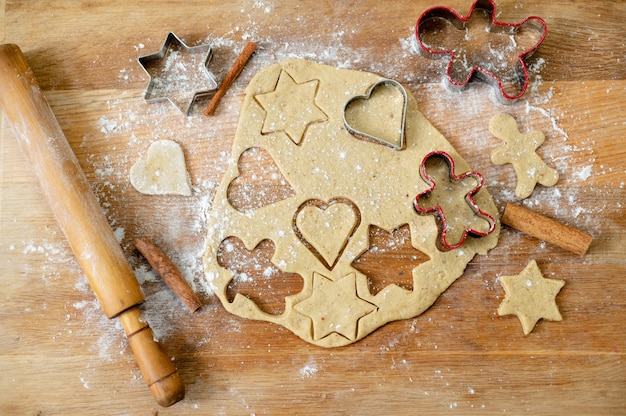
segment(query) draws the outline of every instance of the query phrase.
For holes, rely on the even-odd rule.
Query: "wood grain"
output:
[[[525,98],[508,107],[497,103],[489,86],[475,83],[462,92],[447,92],[440,83],[445,61],[424,59],[411,49],[414,22],[423,10],[440,2],[335,1],[150,2],[114,1],[41,2],[0,0],[0,38],[21,46],[79,162],[142,285],[146,300],[142,310],[158,338],[166,345],[187,388],[185,400],[168,409],[159,408],[148,393],[120,326],[103,316],[9,128],[0,116],[0,401],[1,414],[356,414],[536,414],[626,415],[626,282],[626,215],[625,133],[626,75],[623,39],[626,8],[625,2],[501,1],[497,4],[500,21],[517,21],[531,14],[545,18],[549,36],[531,59],[531,87]],[[470,263],[465,274],[450,287],[424,315],[389,324],[352,346],[328,350],[308,345],[281,327],[228,315],[204,283],[201,259],[205,230],[203,216],[231,159],[230,151],[245,87],[257,70],[288,57],[301,57],[328,64],[375,72],[402,82],[418,100],[420,110],[484,179],[500,210],[514,199],[515,177],[512,167],[491,165],[489,153],[501,144],[488,133],[489,118],[500,111],[514,115],[521,131],[542,130],[547,139],[537,152],[561,175],[555,188],[538,187],[525,203],[534,210],[594,236],[588,255],[580,257],[504,226],[498,247]],[[147,81],[136,57],[158,50],[170,30],[190,45],[212,41],[215,55],[209,66],[219,83],[248,39],[259,42],[259,48],[210,118],[200,115],[211,97],[200,99],[188,119],[168,103],[148,105],[142,98]],[[563,322],[540,321],[532,333],[524,337],[517,317],[498,317],[496,311],[505,294],[496,278],[518,273],[534,258],[546,277],[567,281],[557,298]],[[190,198],[139,195],[127,180],[129,167],[158,139],[175,139],[183,147],[195,194]],[[134,238],[148,234],[172,257],[205,305],[193,316],[133,249]],[[470,2],[451,0],[443,3],[465,14]],[[271,189],[272,182],[251,184]],[[395,260],[383,259],[393,269]]]

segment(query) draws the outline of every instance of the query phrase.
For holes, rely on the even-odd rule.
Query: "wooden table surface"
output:
[[[119,323],[105,318],[50,211],[6,121],[0,120],[0,411],[1,415],[99,414],[165,415],[362,414],[538,414],[626,415],[626,164],[626,46],[626,2],[499,1],[497,10],[499,21],[514,22],[532,14],[545,18],[549,35],[530,61],[530,88],[524,97],[509,107],[496,102],[490,85],[475,83],[461,93],[447,91],[441,82],[445,61],[423,58],[415,51],[414,24],[421,12],[439,1],[283,1],[263,0],[187,2],[81,1],[43,2],[0,0],[0,40],[21,46],[147,295],[143,310],[161,342],[173,357],[188,391],[185,400],[169,408],[160,408],[149,395]],[[310,345],[278,325],[241,319],[226,312],[204,281],[201,259],[206,231],[205,216],[228,163],[245,87],[257,70],[281,60],[294,57],[378,74],[400,81],[418,100],[420,110],[472,166],[486,177],[486,186],[500,210],[514,198],[515,176],[511,166],[493,166],[488,154],[500,144],[487,131],[493,114],[507,112],[515,116],[523,131],[541,130],[547,138],[538,153],[561,174],[556,187],[538,187],[524,205],[594,235],[588,255],[578,256],[503,226],[499,245],[486,256],[476,256],[463,275],[423,315],[389,324],[354,345],[331,350]],[[191,45],[211,43],[215,52],[210,68],[220,81],[247,40],[259,41],[259,48],[211,118],[200,114],[209,98],[200,98],[187,118],[169,103],[147,104],[143,98],[148,79],[136,57],[159,50],[169,30]],[[518,273],[534,258],[545,276],[567,282],[556,299],[564,321],[540,321],[530,335],[524,336],[517,317],[496,315],[505,294],[497,277]],[[194,191],[191,197],[141,195],[133,189],[128,180],[129,167],[158,139],[173,139],[183,146]],[[148,235],[173,257],[205,305],[192,316],[133,248],[133,239]],[[450,0],[443,3],[466,15],[470,1]],[[393,258],[384,265],[394,268]]]

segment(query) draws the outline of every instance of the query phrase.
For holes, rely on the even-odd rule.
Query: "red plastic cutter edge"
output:
[[[468,83],[476,71],[480,72],[492,80],[496,82],[501,96],[508,102],[512,102],[518,99],[526,92],[529,82],[528,70],[524,58],[531,55],[541,44],[544,40],[547,34],[547,25],[543,18],[533,15],[527,17],[518,23],[511,23],[501,22],[496,19],[496,5],[494,0],[476,0],[470,8],[466,17],[462,17],[454,9],[444,6],[436,6],[428,9],[421,14],[416,23],[415,34],[418,43],[421,49],[433,55],[450,55],[450,60],[447,66],[446,73],[446,78],[449,83],[458,87],[463,87]],[[518,61],[522,68],[524,83],[520,93],[516,95],[510,95],[506,93],[499,78],[491,72],[477,65],[473,66],[466,79],[460,82],[455,82],[451,76],[451,68],[454,57],[454,50],[435,50],[431,49],[421,42],[419,31],[419,26],[424,17],[436,11],[440,11],[444,13],[449,13],[462,22],[467,22],[471,17],[476,8],[490,11],[492,25],[503,27],[520,27],[530,20],[538,20],[542,27],[542,33],[538,42],[532,47],[524,51],[518,55]]]
[[[468,235],[479,237],[485,236],[490,234],[495,230],[496,222],[493,216],[481,210],[475,201],[472,196],[480,190],[484,182],[483,176],[479,173],[475,171],[469,171],[459,175],[455,175],[455,164],[453,159],[446,151],[432,151],[425,156],[420,165],[420,174],[423,180],[429,184],[429,188],[416,196],[414,200],[414,207],[417,212],[422,213],[438,212],[443,228],[441,235],[441,241],[444,247],[449,250],[456,249],[463,245]],[[419,205],[419,199],[430,192],[435,189],[436,185],[434,181],[426,172],[425,164],[427,160],[432,157],[441,157],[445,160],[449,167],[449,174],[451,179],[462,179],[469,176],[473,177],[477,180],[478,184],[465,195],[465,200],[475,213],[489,222],[490,226],[489,230],[485,232],[478,231],[470,228],[466,228],[463,233],[461,240],[456,244],[452,245],[447,243],[446,236],[449,227],[444,213],[442,207],[438,205],[428,208],[424,208]]]

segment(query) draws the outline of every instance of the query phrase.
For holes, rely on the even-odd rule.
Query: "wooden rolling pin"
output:
[[[143,376],[157,402],[162,406],[169,406],[184,398],[184,387],[175,367],[169,357],[154,339],[152,330],[142,318],[138,305],[144,301],[143,293],[81,168],[38,84],[23,54],[16,44],[0,45],[0,107],[4,112],[26,157],[38,180],[59,225],[64,233],[106,316],[110,318],[119,317]]]

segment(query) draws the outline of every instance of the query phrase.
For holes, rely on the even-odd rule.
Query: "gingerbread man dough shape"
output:
[[[534,131],[524,134],[519,131],[517,123],[513,117],[505,113],[495,115],[490,121],[489,128],[492,135],[505,142],[505,144],[491,153],[491,159],[494,164],[499,165],[509,163],[513,165],[517,178],[516,195],[520,198],[526,198],[531,195],[537,183],[547,186],[555,185],[559,176],[557,171],[547,166],[545,162],[537,155],[536,150],[545,140],[544,134],[539,131]]]
[[[303,60],[287,60],[262,69],[248,85],[232,150],[232,160],[217,191],[207,219],[207,235],[204,261],[206,281],[227,310],[241,317],[262,320],[282,325],[306,341],[324,347],[336,347],[356,342],[388,322],[415,317],[429,308],[443,291],[462,275],[468,262],[477,254],[485,254],[498,243],[499,225],[492,234],[479,238],[468,238],[462,248],[443,252],[437,249],[438,228],[434,216],[418,215],[412,206],[415,196],[429,187],[416,167],[426,154],[435,150],[444,151],[453,157],[459,170],[464,172],[471,169],[450,144],[418,110],[416,100],[391,84],[372,90],[383,78],[375,74],[326,66]],[[389,233],[406,228],[410,230],[410,244],[423,255],[424,260],[409,270],[409,285],[390,283],[375,291],[370,289],[368,278],[360,269],[359,258],[376,255],[370,230],[382,229]],[[285,295],[283,312],[272,313],[261,308],[259,298],[230,290],[239,281],[255,279],[251,274],[244,275],[232,260],[224,260],[233,249],[231,241],[240,241],[248,254],[269,240],[274,249],[271,255],[272,266],[259,270],[254,285],[274,288],[278,278],[272,270],[300,277],[298,287]],[[396,131],[404,116],[405,140],[402,146],[391,147],[379,141],[356,137],[344,124],[346,103],[357,95],[363,98],[357,103],[365,107],[351,114],[350,126],[361,132],[377,131],[371,124],[388,122],[390,132]],[[275,183],[255,193],[255,176],[243,171],[244,164],[238,163],[252,149],[263,149],[279,170]],[[233,204],[235,189],[243,190],[245,198],[256,201],[263,199],[263,192],[289,185],[292,191],[263,205],[247,204],[244,210]],[[475,195],[476,203],[497,219],[497,208],[484,187]],[[250,186],[241,183],[243,177],[250,178]],[[364,97],[371,90],[371,100]]]

